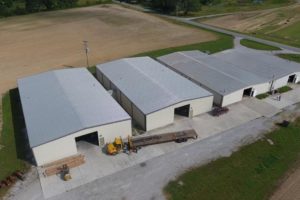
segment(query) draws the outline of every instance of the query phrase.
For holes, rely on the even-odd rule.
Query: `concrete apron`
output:
[[[39,175],[43,193],[45,198],[53,197],[93,181],[112,174],[130,167],[136,165],[146,162],[146,161],[184,147],[196,142],[215,136],[223,132],[234,128],[259,118],[265,117],[270,118],[281,111],[282,107],[275,106],[267,101],[258,100],[253,98],[249,98],[228,107],[230,111],[226,114],[219,117],[213,117],[208,113],[192,118],[176,117],[175,122],[171,125],[151,131],[145,133],[145,135],[159,134],[168,132],[179,131],[193,128],[199,136],[197,140],[189,140],[188,142],[179,144],[171,142],[169,143],[154,145],[143,148],[136,154],[129,155],[122,153],[115,156],[109,156],[103,153],[100,147],[84,142],[79,142],[77,147],[80,154],[85,154],[86,162],[85,164],[70,170],[72,176],[71,180],[66,182],[61,180],[60,176],[53,176],[45,178],[42,174],[42,170],[38,168]],[[291,98],[288,96],[294,97],[300,87],[283,95],[282,97],[282,101]]]

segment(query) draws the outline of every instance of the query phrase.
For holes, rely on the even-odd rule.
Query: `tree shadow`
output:
[[[32,150],[30,147],[26,129],[25,121],[22,108],[19,92],[18,88],[10,89],[9,93],[11,105],[12,119],[13,128],[13,132],[15,139],[16,151],[18,159],[20,159],[27,162],[32,165],[36,165]]]

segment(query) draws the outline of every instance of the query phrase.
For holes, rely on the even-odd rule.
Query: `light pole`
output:
[[[88,41],[83,41],[84,47],[85,52],[86,56],[87,67],[89,67],[89,64],[88,53],[90,50],[88,46]]]

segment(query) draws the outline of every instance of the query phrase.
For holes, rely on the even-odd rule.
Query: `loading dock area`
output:
[[[245,97],[246,96],[251,97],[255,96],[254,95],[255,90],[251,87],[250,88],[244,89],[243,96]]]
[[[136,58],[128,58],[97,65],[97,78],[107,90],[111,90],[113,96],[127,112],[139,126],[142,129],[148,131],[173,123],[175,114],[187,117],[193,117],[211,110],[213,101],[213,97],[211,93],[201,87],[179,75],[156,61],[148,57],[138,57]]]
[[[61,180],[59,176],[55,176],[45,177],[41,175],[42,171],[39,169],[41,185],[45,198],[49,198],[64,192],[69,191],[77,187],[93,181],[121,171],[133,166],[142,167],[148,165],[148,161],[164,154],[174,152],[180,148],[184,148],[194,143],[199,143],[199,145],[205,145],[205,140],[209,138],[213,138],[222,132],[227,130],[231,130],[237,127],[264,116],[270,118],[281,111],[282,106],[272,105],[268,101],[273,101],[270,96],[263,101],[253,98],[246,98],[235,104],[228,106],[230,110],[228,113],[219,117],[214,117],[208,113],[192,118],[192,119],[184,117],[176,118],[174,123],[170,125],[146,132],[142,137],[147,136],[192,129],[194,129],[198,135],[198,139],[194,140],[189,140],[184,143],[171,142],[167,143],[148,146],[139,150],[138,153],[133,153],[129,155],[125,153],[121,153],[116,156],[110,156],[103,153],[101,148],[83,140],[78,142],[78,153],[83,154],[85,157],[86,163],[76,168],[71,168],[72,180],[65,182]],[[274,100],[274,103],[284,103],[284,106],[292,105],[300,101],[300,89],[299,85],[296,85],[295,89],[283,94],[283,98],[281,102]],[[219,144],[224,141],[215,139],[214,142]],[[182,154],[178,156],[187,156]],[[239,131],[236,136],[240,134]]]
[[[294,74],[290,75],[288,79],[288,83],[297,83],[299,81],[298,78],[297,74]]]
[[[71,168],[72,180],[66,182],[61,180],[59,176],[52,176],[45,178],[42,174],[39,168],[41,186],[45,198],[50,198],[54,196],[76,188],[80,191],[85,191],[92,186],[86,183],[93,183],[95,190],[99,187],[97,184],[102,183],[113,178],[115,181],[115,186],[119,188],[119,182],[118,178],[122,178],[127,169],[133,166],[133,171],[138,168],[143,168],[143,170],[149,170],[144,167],[152,167],[154,168],[158,166],[154,159],[165,156],[164,154],[171,154],[180,149],[185,149],[190,148],[193,144],[200,148],[204,146],[207,151],[211,151],[211,144],[219,145],[225,143],[228,135],[221,137],[225,131],[237,129],[231,137],[237,138],[245,133],[244,127],[250,125],[248,138],[240,139],[241,146],[246,141],[253,140],[253,129],[261,131],[267,131],[264,127],[251,125],[262,119],[261,117],[273,119],[276,114],[281,112],[281,108],[300,102],[300,89],[299,85],[295,85],[293,90],[283,94],[283,99],[279,102],[274,99],[274,103],[283,103],[285,106],[269,104],[269,100],[273,101],[271,96],[262,101],[255,98],[246,98],[235,104],[228,106],[230,110],[227,114],[219,117],[214,117],[207,113],[190,119],[185,117],[180,118],[176,118],[173,124],[147,132],[143,136],[160,134],[184,130],[193,129],[198,133],[198,140],[189,140],[185,143],[177,143],[173,142],[148,146],[139,150],[138,153],[133,153],[129,155],[121,153],[116,156],[110,156],[103,153],[100,147],[89,143],[85,141],[79,141],[78,146],[78,152],[86,157],[86,163],[76,168]],[[176,155],[184,158],[189,159],[190,154],[183,153]],[[127,190],[132,187],[131,182],[121,188]],[[213,143],[207,144],[207,140],[212,140]],[[226,151],[224,155],[230,155]],[[274,124],[272,120],[271,124]]]
[[[131,118],[108,93],[94,77],[84,68],[72,69],[58,70],[35,75],[18,80],[18,84],[24,116],[29,143],[34,155],[36,163],[39,166],[74,155],[78,153],[77,149],[78,143],[83,141],[100,148],[107,142],[113,141],[115,137],[121,136],[126,137],[131,134]]]
[[[100,178],[120,171],[132,166],[137,165],[141,166],[149,160],[154,158],[187,146],[213,136],[224,130],[227,130],[239,125],[257,118],[261,115],[241,103],[238,103],[229,107],[231,111],[227,114],[217,118],[212,116],[208,113],[192,118],[192,119],[184,117],[179,119],[175,119],[175,123],[144,133],[142,137],[180,131],[191,129],[194,129],[198,135],[198,140],[191,139],[183,143],[172,142],[147,146],[139,150],[138,153],[132,153],[129,155],[125,153],[121,153],[115,156],[111,156],[104,153],[100,147],[83,140],[79,141],[77,145],[78,153],[84,155],[86,163],[70,170],[72,176],[71,180],[66,182],[61,180],[59,176],[55,176],[44,177],[42,174],[43,170],[39,169],[40,178],[41,184],[45,198],[49,198],[56,195],[70,190],[79,186]]]

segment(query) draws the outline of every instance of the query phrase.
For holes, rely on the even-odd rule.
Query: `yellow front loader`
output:
[[[121,151],[122,151],[124,146],[123,141],[121,137],[116,137],[113,143],[108,143],[106,146],[106,150],[107,154],[111,155],[115,155],[119,153]]]

